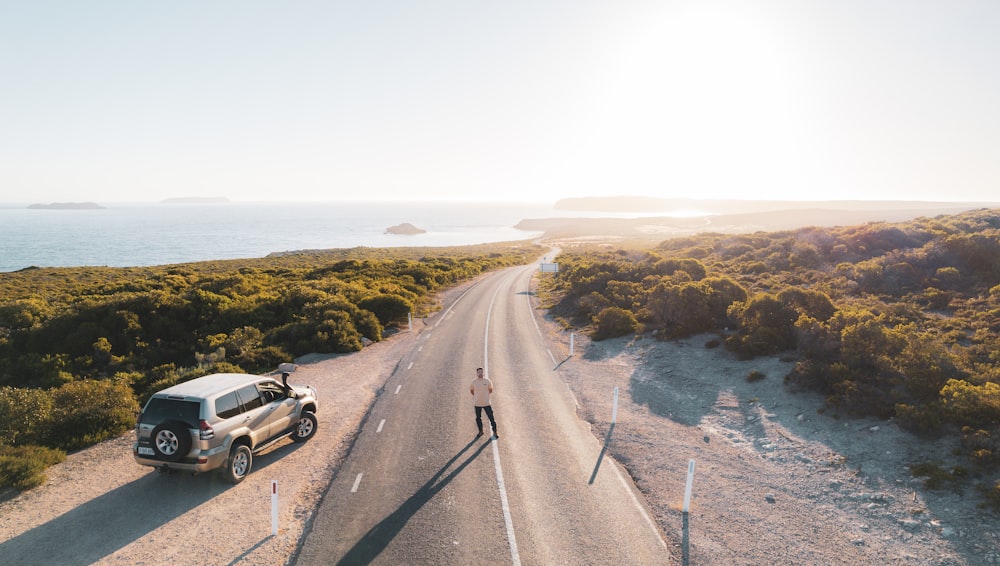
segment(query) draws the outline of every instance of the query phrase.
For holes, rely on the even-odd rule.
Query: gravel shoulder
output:
[[[740,362],[721,349],[705,349],[705,337],[670,343],[634,338],[594,342],[574,335],[574,356],[569,356],[569,336],[537,311],[554,356],[561,361],[556,369],[576,398],[580,417],[591,423],[594,435],[633,478],[682,564],[1000,564],[1000,540],[995,531],[997,517],[977,509],[974,496],[925,491],[905,468],[931,451],[948,455],[951,446],[923,443],[887,421],[838,419],[816,411],[823,403],[814,394],[789,392],[781,382],[791,365],[772,357]],[[254,471],[240,486],[232,487],[215,475],[162,475],[131,460],[132,433],[72,454],[50,470],[45,485],[0,501],[0,556],[3,563],[118,564],[190,563],[193,555],[206,564],[284,564],[292,560],[323,494],[346,455],[377,394],[425,326],[418,319],[413,328],[351,355],[303,357],[290,382],[315,385],[320,393],[319,430],[313,440],[300,446],[287,442],[256,458]],[[271,535],[271,480],[278,481],[279,532]],[[686,476],[691,459],[696,467],[689,514],[682,513]],[[619,388],[617,419],[611,431],[613,391]],[[755,369],[767,377],[749,384],[745,377]],[[464,289],[459,287],[442,295],[445,302]]]
[[[789,391],[782,381],[793,365],[772,357],[741,362],[720,348],[705,348],[712,335],[674,342],[630,338],[593,342],[577,336],[578,354],[564,362],[558,370],[578,400],[581,417],[592,423],[595,435],[604,439],[611,426],[613,390],[619,387],[620,401],[608,452],[627,469],[653,509],[659,525],[673,541],[684,564],[852,564],[961,565],[1000,564],[1000,541],[995,530],[997,516],[978,509],[976,495],[926,491],[907,465],[928,460],[930,453],[946,461],[953,447],[948,443],[919,440],[888,420],[835,418],[823,410],[819,395]],[[689,514],[682,513],[688,467],[693,460],[695,469]],[[754,370],[767,377],[751,383],[746,378]]]

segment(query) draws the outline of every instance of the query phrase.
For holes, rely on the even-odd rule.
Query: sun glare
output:
[[[608,107],[604,119],[609,139],[622,141],[607,151],[616,156],[609,161],[629,164],[621,169],[631,184],[662,182],[662,191],[671,196],[745,197],[747,191],[769,191],[754,198],[789,197],[781,191],[794,190],[804,175],[801,109],[796,107],[796,87],[790,63],[770,22],[755,14],[696,5],[685,11],[666,10],[660,18],[645,24],[616,58],[620,64],[607,92]]]

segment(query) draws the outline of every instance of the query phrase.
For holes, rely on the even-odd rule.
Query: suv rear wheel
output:
[[[308,440],[316,433],[317,427],[317,420],[313,413],[307,412],[303,412],[300,417],[291,436],[291,440],[294,442],[304,442]]]
[[[224,471],[225,479],[231,483],[236,484],[240,483],[249,473],[252,467],[253,456],[249,447],[245,444],[238,444],[232,447]]]
[[[186,424],[177,421],[167,421],[155,427],[151,434],[153,448],[156,454],[163,460],[169,462],[175,462],[187,455],[191,448],[191,436]]]

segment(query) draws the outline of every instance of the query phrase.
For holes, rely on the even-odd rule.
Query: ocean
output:
[[[107,266],[116,267],[161,265],[212,260],[263,257],[273,252],[360,247],[438,247],[532,239],[541,233],[516,230],[513,225],[525,218],[584,217],[586,213],[560,211],[547,204],[477,203],[331,203],[101,204],[105,208],[81,210],[53,209],[31,209],[25,204],[0,204],[0,273],[31,267]],[[427,232],[414,235],[386,234],[386,228],[407,222]]]

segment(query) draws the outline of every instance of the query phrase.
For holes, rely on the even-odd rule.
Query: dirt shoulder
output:
[[[1000,564],[1000,540],[995,531],[997,516],[977,509],[977,497],[949,492],[929,492],[909,473],[908,464],[926,461],[931,454],[950,454],[951,446],[921,441],[889,421],[836,418],[819,411],[823,401],[815,394],[790,392],[782,383],[792,364],[771,357],[741,362],[720,348],[705,348],[709,336],[674,342],[630,338],[593,342],[577,336],[575,356],[566,360],[558,370],[577,398],[581,416],[593,424],[596,437],[604,439],[611,424],[613,390],[618,386],[620,399],[609,453],[628,470],[656,513],[657,521],[678,548],[686,564]],[[696,462],[692,497],[687,518],[682,511],[689,461]],[[746,378],[754,370],[767,377],[751,384]]]

